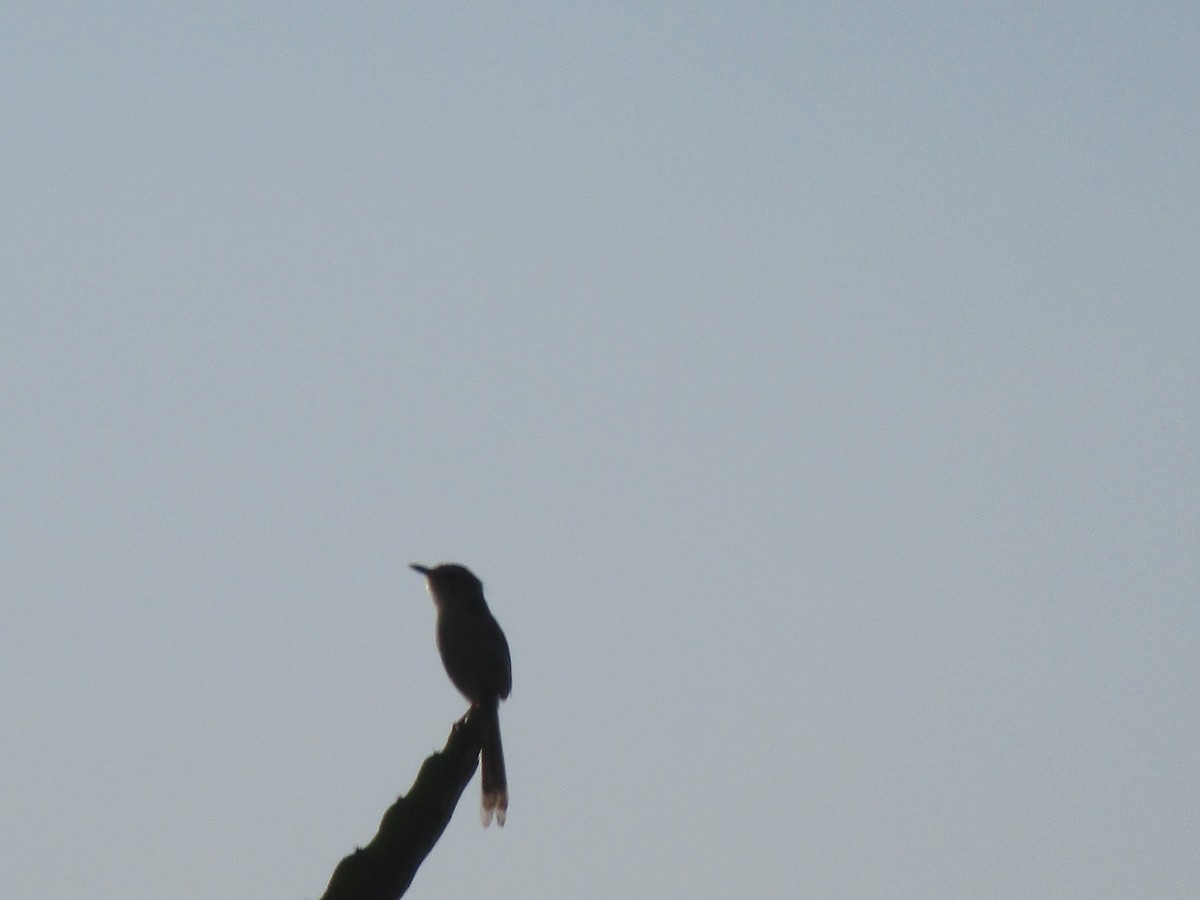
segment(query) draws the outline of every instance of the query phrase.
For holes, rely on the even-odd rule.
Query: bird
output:
[[[505,824],[508,802],[507,780],[498,717],[498,703],[510,695],[512,683],[510,651],[505,635],[487,606],[481,581],[466,567],[455,563],[444,563],[431,567],[413,563],[409,567],[424,576],[436,609],[436,639],[440,655],[449,678],[462,695],[485,717],[481,755],[482,823],[487,828],[494,817],[499,827]]]

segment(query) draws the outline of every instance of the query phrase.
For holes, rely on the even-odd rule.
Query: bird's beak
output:
[[[418,564],[410,564],[410,568],[421,574],[426,577],[430,574],[430,570],[428,567]]]

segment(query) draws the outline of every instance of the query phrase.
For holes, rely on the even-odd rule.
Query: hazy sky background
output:
[[[506,829],[480,829],[476,782],[409,892],[415,897],[1189,898],[1200,893],[1200,8],[1195,3],[690,4],[409,3],[7,4],[0,13],[0,415],[0,834],[0,886],[7,897],[314,899],[465,709],[435,655],[432,606],[409,562],[463,561],[479,574],[514,651],[514,693],[502,711],[513,801]]]

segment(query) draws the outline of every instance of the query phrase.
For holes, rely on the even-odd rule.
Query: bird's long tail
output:
[[[499,827],[505,824],[508,797],[506,773],[502,747],[497,706],[492,706],[486,719],[481,756],[482,820],[485,828],[490,824],[494,815]]]

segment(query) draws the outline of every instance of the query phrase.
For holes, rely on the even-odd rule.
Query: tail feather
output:
[[[483,826],[487,827],[491,822],[494,815],[498,825],[502,827],[505,823],[508,798],[506,773],[502,747],[497,709],[493,707],[486,723],[486,730],[483,740],[481,757],[482,811]]]

